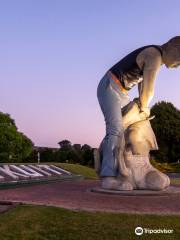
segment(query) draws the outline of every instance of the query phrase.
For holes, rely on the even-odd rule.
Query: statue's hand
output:
[[[150,115],[150,109],[147,107],[143,108],[141,108],[140,113],[141,118],[142,116],[142,119],[147,119]]]

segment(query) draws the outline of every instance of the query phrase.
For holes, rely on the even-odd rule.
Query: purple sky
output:
[[[148,1],[140,0],[131,1],[121,0],[106,1],[102,0],[16,0],[0,0],[0,81],[1,85],[0,104],[0,111],[10,114],[15,120],[19,130],[25,133],[36,145],[58,147],[57,142],[64,139],[68,139],[73,143],[86,143],[94,147],[98,146],[105,133],[105,128],[103,116],[100,110],[96,96],[96,89],[99,81],[108,69],[125,55],[136,48],[150,44],[162,44],[174,36],[179,35],[180,12],[180,0],[171,1],[157,0]],[[151,105],[160,100],[171,101],[176,107],[180,108],[180,69],[170,70],[162,67],[156,81],[155,94]],[[137,96],[137,92],[135,88],[130,93],[131,97]]]

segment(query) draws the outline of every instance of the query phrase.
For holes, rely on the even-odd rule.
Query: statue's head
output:
[[[163,54],[162,58],[163,62],[166,66],[166,67],[171,68],[175,68],[179,66],[180,66],[180,36],[176,36],[171,39],[166,43],[162,45]]]

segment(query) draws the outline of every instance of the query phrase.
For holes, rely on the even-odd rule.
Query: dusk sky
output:
[[[151,44],[161,45],[173,37],[180,34],[180,0],[154,0],[149,1],[139,0],[130,1],[125,0],[0,0],[0,81],[1,85],[0,104],[0,111],[10,114],[15,121],[19,131],[24,133],[38,146],[58,147],[57,142],[67,139],[74,143],[88,144],[97,148],[105,133],[105,123],[96,96],[97,85],[107,70],[124,56],[138,47]],[[155,93],[151,106],[158,101],[163,100],[172,102],[176,107],[180,109],[180,69],[167,69],[162,66],[156,80]],[[132,98],[138,95],[136,88],[129,92]]]

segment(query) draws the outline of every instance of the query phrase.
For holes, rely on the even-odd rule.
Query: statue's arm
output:
[[[151,101],[154,95],[154,84],[157,72],[157,70],[145,70],[143,76],[144,76],[143,79],[142,89],[140,93],[140,99],[141,109],[143,112],[143,109],[148,108]]]
[[[159,53],[155,48],[155,52],[151,51],[151,54],[147,55],[144,59],[143,76],[143,80],[139,86],[139,93],[140,105],[141,111],[147,112],[146,111],[147,107],[148,108],[151,101],[154,95],[154,85],[156,77],[157,74],[160,68],[162,61]]]

